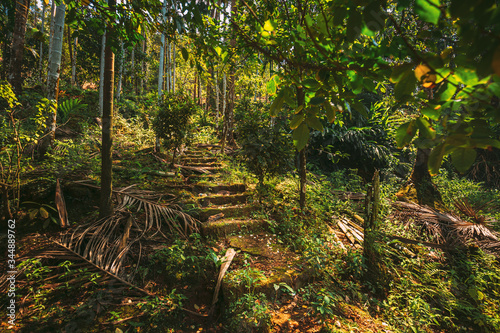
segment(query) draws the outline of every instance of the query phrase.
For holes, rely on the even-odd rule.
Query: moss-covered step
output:
[[[225,218],[248,217],[256,208],[252,205],[242,204],[239,205],[216,206],[205,208],[199,211],[195,216],[198,219],[203,222],[208,220],[210,217],[215,216],[221,214]]]
[[[207,207],[213,205],[234,205],[239,204],[246,203],[247,199],[250,195],[247,193],[241,193],[243,194],[223,195],[219,195],[203,196],[198,198],[198,201],[201,207]]]
[[[185,156],[187,157],[181,157],[181,160],[185,163],[209,163],[216,162],[219,160],[215,157],[209,157],[205,156],[195,157],[189,157]]]
[[[216,237],[225,236],[236,233],[243,232],[256,232],[261,230],[267,227],[267,222],[262,220],[240,219],[228,218],[224,218],[215,221],[207,222],[202,223],[201,229],[204,236],[211,236]]]
[[[228,237],[227,241],[230,247],[251,256],[244,264],[241,253],[238,260],[236,256],[234,263],[230,268],[223,280],[222,288],[226,302],[232,302],[247,292],[263,293],[270,299],[276,296],[276,290],[275,285],[279,286],[282,282],[295,289],[303,287],[312,277],[311,269],[304,264],[299,255],[278,244],[275,236],[261,232],[256,234],[238,235]],[[250,280],[253,282],[248,286]]]
[[[217,162],[190,162],[188,163],[184,163],[185,166],[197,167],[202,168],[219,168],[223,165],[221,163]]]
[[[213,194],[234,194],[241,193],[245,192],[247,188],[245,184],[218,184],[214,185],[206,184],[195,184],[192,189],[197,194],[203,193],[208,194],[208,193]]]

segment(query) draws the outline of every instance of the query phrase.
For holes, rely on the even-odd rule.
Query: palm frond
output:
[[[128,280],[133,279],[133,274],[126,275],[123,268],[128,254],[132,248],[138,247],[139,253],[136,263],[139,263],[141,255],[141,240],[154,237],[159,234],[166,239],[165,231],[169,231],[180,235],[185,238],[191,233],[200,231],[198,226],[200,222],[184,212],[176,204],[160,204],[161,196],[154,192],[137,189],[132,186],[114,190],[118,202],[113,215],[96,221],[92,221],[79,226],[71,233],[66,233],[62,238],[61,243],[104,270]]]

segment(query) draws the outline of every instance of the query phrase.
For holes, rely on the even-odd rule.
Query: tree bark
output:
[[[121,93],[123,76],[123,67],[125,55],[125,53],[124,44],[122,40],[121,45],[121,49],[119,66],[119,75],[116,92],[116,98],[117,102],[119,102],[121,97]]]
[[[43,79],[43,41],[40,41],[39,61],[39,79],[41,83]],[[41,33],[43,36],[44,32],[45,20],[45,15],[46,7],[44,2],[42,0],[42,12],[41,29]]]
[[[10,66],[8,80],[11,84],[16,95],[22,94],[22,86],[23,82],[22,73],[22,68],[24,51],[24,47],[26,30],[28,13],[30,2],[30,0],[17,0],[16,5],[15,19],[11,50]]]
[[[101,192],[99,216],[102,218],[113,214],[112,191],[112,144],[113,116],[114,82],[114,54],[110,46],[110,41],[113,35],[112,25],[108,25],[105,36],[106,36],[104,80],[104,94],[105,102],[103,106],[102,127],[102,145],[101,184]],[[116,0],[108,0],[110,11],[115,11]]]
[[[43,158],[48,149],[54,142],[57,117],[57,105],[59,89],[59,81],[64,34],[65,4],[56,7],[56,12],[54,20],[51,51],[49,55],[49,62],[47,88],[48,92],[47,97],[53,104],[54,109],[47,119],[45,133],[45,135],[42,139],[40,145],[40,157]]]
[[[105,63],[105,59],[106,37],[106,29],[103,36],[102,35],[101,48],[100,76],[99,83],[99,111],[100,117],[103,117],[104,101],[104,79]]]
[[[441,196],[439,191],[434,183],[428,169],[428,163],[429,155],[431,150],[427,149],[417,148],[417,153],[412,173],[406,185],[398,192],[397,196],[404,200],[412,201],[417,203],[420,205],[426,205],[435,208],[442,208],[443,204]]]
[[[299,192],[299,205],[302,211],[305,209],[306,203],[306,184],[307,180],[306,169],[306,146],[299,153],[299,169],[300,185]],[[304,105],[305,101],[305,93],[302,87],[297,87],[297,105]]]

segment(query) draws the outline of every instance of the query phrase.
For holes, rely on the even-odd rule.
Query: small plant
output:
[[[336,296],[323,288],[315,295],[315,299],[311,303],[314,312],[323,320],[329,318],[333,315],[333,311],[335,307]]]
[[[191,131],[192,125],[191,118],[196,112],[198,107],[191,99],[188,95],[181,93],[176,93],[172,94],[167,94],[159,105],[159,110],[157,115],[153,122],[153,128],[158,138],[162,139],[163,146],[168,150],[173,150],[173,156],[171,165],[173,166],[176,154],[181,145],[186,142],[188,135]]]
[[[69,117],[74,114],[83,109],[85,109],[89,106],[86,104],[82,104],[80,100],[78,99],[68,99],[64,101],[59,103],[58,106],[57,110],[58,114],[58,120],[60,120],[60,123],[64,123],[69,120]]]
[[[58,213],[57,209],[49,205],[36,203],[36,202],[27,201],[22,203],[25,205],[29,205],[33,207],[28,210],[30,220],[34,220],[35,218],[39,217],[44,220],[43,229],[45,229],[49,226],[50,222],[52,222],[58,225],[60,224],[57,218]]]
[[[230,312],[231,318],[229,325],[233,332],[251,333],[256,332],[269,332],[271,324],[271,315],[268,302],[265,295],[261,293],[257,295],[251,294],[245,294],[230,305]]]

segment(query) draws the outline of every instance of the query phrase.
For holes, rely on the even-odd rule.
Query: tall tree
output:
[[[66,6],[63,4],[56,7],[56,12],[54,17],[53,32],[51,44],[52,46],[49,55],[48,77],[47,84],[47,97],[52,103],[53,108],[47,119],[45,134],[40,144],[40,156],[43,157],[47,151],[49,146],[53,144],[55,137],[55,133],[57,117],[57,105],[59,90],[59,83],[64,36],[64,23]]]
[[[10,64],[8,79],[12,86],[15,93],[19,95],[22,91],[23,78],[22,77],[22,70],[25,38],[27,22],[28,12],[30,4],[30,0],[16,0],[16,6],[15,23],[12,40]]]
[[[112,149],[113,139],[112,134],[113,128],[114,82],[114,54],[110,44],[114,33],[113,22],[109,22],[105,33],[106,41],[105,54],[103,90],[104,98],[102,121],[102,139],[101,162],[101,191],[99,215],[102,218],[113,214],[112,191]],[[116,0],[108,0],[109,10],[112,14],[115,12]]]

